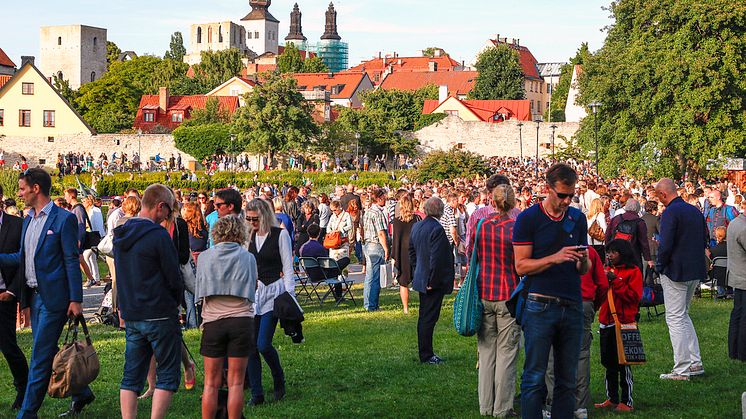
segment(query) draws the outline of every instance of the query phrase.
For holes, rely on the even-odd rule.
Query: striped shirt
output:
[[[451,206],[446,204],[444,207],[444,211],[442,216],[439,221],[444,229],[449,242],[452,246],[454,243],[454,239],[452,233],[452,228],[457,227],[457,222],[456,218],[455,211]]]
[[[51,201],[43,207],[38,216],[36,216],[34,208],[30,209],[29,214],[30,219],[24,239],[24,254],[26,283],[29,288],[36,288],[38,285],[36,275],[34,262],[38,243],[41,237],[43,228],[49,214],[55,202]]]

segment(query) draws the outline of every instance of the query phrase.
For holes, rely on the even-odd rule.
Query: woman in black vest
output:
[[[248,251],[253,254],[256,260],[259,280],[257,287],[254,306],[256,339],[256,350],[249,356],[248,371],[252,394],[250,405],[262,404],[264,400],[262,381],[260,352],[270,369],[274,383],[274,400],[281,400],[285,394],[285,379],[278,353],[271,343],[277,324],[277,318],[273,317],[274,299],[286,291],[295,298],[295,287],[292,248],[290,237],[286,230],[278,226],[275,215],[269,203],[261,199],[254,199],[246,205],[246,218],[252,231]]]

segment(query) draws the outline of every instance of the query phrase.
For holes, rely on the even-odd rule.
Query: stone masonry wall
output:
[[[45,160],[44,165],[48,167],[54,167],[56,163],[58,154],[72,152],[90,152],[95,160],[103,152],[110,158],[115,150],[118,156],[126,152],[131,158],[138,150],[138,141],[139,139],[143,159],[152,157],[159,153],[162,158],[169,158],[171,154],[177,155],[180,151],[176,149],[172,135],[144,134],[140,136],[136,134],[112,134],[90,135],[80,135],[56,136],[51,143],[47,137],[24,137],[6,136],[0,137],[0,147],[5,153],[6,167],[13,165],[22,155],[26,157],[30,166],[34,167],[40,164],[40,160]],[[182,159],[185,166],[193,157],[182,152]]]
[[[474,122],[467,122],[456,116],[450,115],[439,122],[415,132],[415,137],[420,141],[419,151],[425,153],[435,150],[448,150],[455,147],[481,154],[486,157],[501,156],[516,157],[520,156],[521,144],[519,140],[519,132],[518,121],[511,120],[500,123]],[[555,147],[556,151],[565,144],[560,137],[561,135],[568,139],[574,136],[579,127],[579,123],[541,123],[539,130],[539,156],[551,155],[551,146],[552,124],[557,126],[555,133]],[[537,136],[536,123],[528,121],[523,121],[522,134],[522,147],[524,156],[536,156],[536,140]]]

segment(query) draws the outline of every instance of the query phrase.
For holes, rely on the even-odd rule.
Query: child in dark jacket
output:
[[[607,269],[607,275],[618,319],[622,324],[636,322],[643,286],[642,274],[637,266],[632,246],[627,240],[615,239],[609,243],[606,249],[606,253],[609,265]],[[629,365],[620,365],[617,354],[617,346],[614,319],[607,299],[601,306],[599,313],[600,333],[600,345],[601,361],[606,370],[605,376],[607,393],[607,400],[594,406],[598,408],[613,408],[617,411],[624,412],[633,410],[632,390],[633,386],[633,375]],[[618,394],[621,387],[621,400]]]

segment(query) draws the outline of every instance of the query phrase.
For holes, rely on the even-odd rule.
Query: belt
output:
[[[546,296],[538,295],[534,293],[529,293],[527,300],[534,301],[548,304],[553,303],[557,304],[561,306],[574,306],[578,305],[578,302],[557,297]]]

